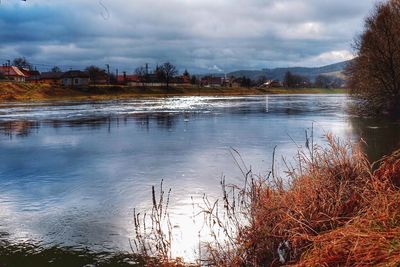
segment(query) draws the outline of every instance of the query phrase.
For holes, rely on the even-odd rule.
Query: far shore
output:
[[[206,87],[185,86],[179,87],[171,87],[168,89],[164,87],[133,87],[117,85],[104,85],[90,86],[75,88],[56,86],[47,84],[21,83],[2,82],[0,85],[0,102],[29,102],[59,100],[74,100],[78,101],[97,100],[111,100],[135,98],[156,97],[196,96],[234,96],[257,95],[296,94],[343,94],[347,93],[347,89],[333,89],[311,88],[265,88],[223,87],[218,87],[214,88]]]

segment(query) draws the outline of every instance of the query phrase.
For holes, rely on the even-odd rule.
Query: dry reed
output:
[[[221,181],[223,199],[212,202],[204,196],[202,214],[213,238],[206,246],[207,253],[205,259],[200,259],[203,265],[212,266],[379,266],[400,266],[400,150],[376,163],[370,164],[360,146],[340,141],[328,135],[328,147],[324,148],[314,145],[313,140],[307,139],[306,146],[308,150],[298,153],[295,167],[286,162],[288,182],[284,182],[275,172],[274,164],[270,173],[265,177],[254,175],[251,169],[247,168],[237,151],[233,150],[232,154],[241,170],[245,181],[243,186],[227,185],[224,178]],[[170,246],[169,242],[159,240],[168,237],[160,232],[157,224],[153,233],[153,244],[157,244],[158,256],[162,263],[170,262],[163,244]],[[155,202],[153,189],[153,219],[165,218],[159,207],[163,200]],[[140,225],[136,228],[142,252],[147,253],[150,248],[139,231]]]

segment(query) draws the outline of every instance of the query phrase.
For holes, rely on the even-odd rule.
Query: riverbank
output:
[[[254,175],[249,170],[244,176],[246,183],[243,187],[225,184],[225,179],[221,181],[223,195],[221,207],[218,202],[206,204],[202,213],[206,216],[206,223],[215,239],[206,245],[207,257],[200,260],[210,266],[392,266],[400,266],[400,149],[383,158],[376,164],[371,164],[362,150],[362,146],[343,142],[328,135],[328,148],[314,146],[307,141],[311,147],[307,151],[299,152],[297,158],[297,167],[288,166],[287,178],[279,178],[273,168],[266,178]],[[167,253],[159,253],[159,258],[165,262],[165,266],[177,266],[166,259]],[[216,233],[226,233],[226,241],[217,238]],[[163,241],[164,235],[157,235]]]
[[[74,88],[55,86],[47,84],[21,83],[2,82],[0,85],[0,102],[11,102],[15,101],[19,102],[57,100],[103,100],[122,99],[146,97],[190,96],[231,96],[254,95],[277,94],[335,94],[346,93],[346,89],[326,89],[312,88],[296,89],[274,88],[247,88],[239,87],[235,88],[225,87],[216,88],[200,87],[174,87],[169,89],[158,87],[137,87],[105,85]]]
[[[400,149],[387,157],[382,158],[376,165],[370,164],[360,145],[344,143],[328,135],[328,149],[313,147],[303,153],[299,153],[297,167],[288,170],[290,185],[286,186],[272,173],[269,178],[258,180],[242,190],[241,194],[246,196],[245,205],[235,207],[227,201],[228,209],[235,218],[235,211],[244,207],[249,218],[247,224],[235,228],[237,236],[229,250],[214,245],[211,250],[212,263],[218,266],[277,266],[281,265],[294,266],[398,266],[400,259]]]

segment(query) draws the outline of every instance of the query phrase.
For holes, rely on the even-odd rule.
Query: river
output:
[[[293,157],[299,146],[304,146],[306,133],[313,133],[315,142],[324,146],[324,135],[329,132],[345,140],[357,141],[362,137],[368,144],[366,150],[372,161],[389,152],[399,143],[400,129],[399,123],[377,121],[351,116],[346,113],[346,107],[352,101],[345,95],[276,95],[278,96],[149,98],[131,100],[91,102],[0,103],[0,232],[7,233],[5,238],[12,243],[33,243],[42,246],[59,246],[111,252],[130,251],[129,240],[134,235],[133,220],[133,208],[143,211],[151,207],[151,185],[158,186],[163,178],[165,188],[172,188],[170,208],[179,240],[174,248],[175,255],[190,258],[198,241],[195,226],[189,217],[193,214],[192,202],[199,202],[204,194],[214,197],[220,196],[219,180],[224,175],[229,182],[243,184],[243,177],[232,156],[232,149],[239,151],[245,162],[256,173],[263,175],[270,171],[273,149],[277,145],[277,156]]]

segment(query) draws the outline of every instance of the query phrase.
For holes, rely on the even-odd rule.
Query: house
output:
[[[14,66],[0,66],[0,71],[6,79],[17,82],[25,82],[26,77],[27,77],[18,67]]]
[[[63,72],[44,72],[42,73],[41,74],[40,81],[44,83],[55,85],[58,84],[62,84],[62,80]]]
[[[210,87],[220,87],[224,85],[224,81],[225,81],[223,77],[207,76],[206,76],[201,79],[201,83],[203,86]]]
[[[138,76],[140,75],[127,75],[124,71],[123,75],[119,75],[117,76],[117,80],[118,84],[125,84],[131,86],[135,86],[142,85],[141,77]]]
[[[95,85],[103,85],[108,84],[109,80],[108,81],[108,76],[105,72],[101,72],[91,73],[89,71],[88,75],[90,84]]]
[[[41,75],[39,71],[35,70],[31,70],[23,68],[19,68],[20,71],[26,76],[25,80],[29,82],[38,82],[40,79]]]
[[[270,88],[276,88],[283,87],[283,84],[278,80],[270,80],[266,82],[259,86],[259,87]]]
[[[183,79],[182,80],[182,83],[185,84],[190,84],[191,80],[191,78],[189,73],[186,69],[181,77],[180,75],[179,78]]]
[[[159,76],[159,75],[156,74],[158,73],[152,73],[147,76],[147,82],[150,86],[159,87],[163,86],[164,85]]]
[[[63,74],[61,78],[62,78],[62,85],[65,86],[72,86],[70,87],[77,86],[87,86],[89,83],[89,77],[88,73],[83,72],[79,70],[71,70],[64,73]]]
[[[185,84],[190,84],[190,77],[185,75],[181,76],[178,76],[173,78],[172,83],[177,85],[182,84],[180,85]]]

